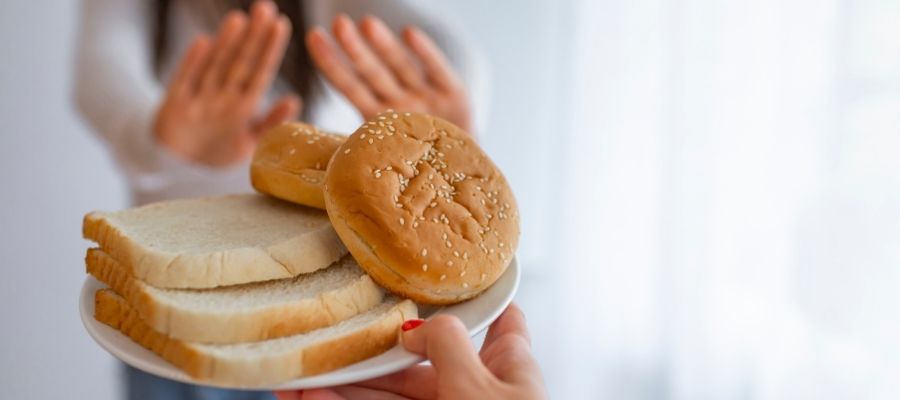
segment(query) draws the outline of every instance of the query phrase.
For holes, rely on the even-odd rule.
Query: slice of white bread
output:
[[[352,257],[347,256],[330,267],[313,273],[287,279],[202,290],[156,288],[132,277],[124,266],[100,249],[89,249],[86,258],[87,271],[122,296],[150,327],[173,338],[197,343],[233,343],[263,340],[297,334],[332,325],[372,308],[382,301],[385,292],[356,264]]]
[[[325,212],[256,194],[244,194],[218,197],[167,201],[117,212],[93,212],[86,215],[83,224],[83,237],[97,242],[102,249],[131,269],[130,274],[154,286],[169,288],[206,288],[288,278],[325,268],[348,252],[332,227]]]
[[[149,349],[196,379],[228,386],[251,387],[278,383],[294,378],[326,372],[378,355],[395,345],[398,337],[398,327],[406,320],[418,317],[416,306],[412,301],[391,297],[372,309],[335,325],[298,335],[258,342],[224,345],[198,344],[172,339],[146,325],[124,299],[107,288],[95,292],[95,319],[120,331],[142,346]]]

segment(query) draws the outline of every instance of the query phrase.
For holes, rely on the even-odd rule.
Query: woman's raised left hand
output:
[[[464,86],[437,45],[422,31],[414,27],[406,27],[402,32],[402,40],[390,30],[384,22],[370,15],[356,23],[343,13],[334,19],[332,29],[336,44],[322,28],[316,28],[307,33],[306,40],[312,59],[325,78],[357,108],[365,119],[389,108],[405,111],[425,112],[439,116],[456,124],[465,130],[471,132],[472,125],[470,108]]]

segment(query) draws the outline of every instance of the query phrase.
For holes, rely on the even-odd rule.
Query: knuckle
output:
[[[433,329],[450,333],[466,333],[466,328],[458,317],[444,314],[442,314],[432,318],[428,323],[432,326]]]
[[[510,303],[508,307],[506,312],[510,313],[510,315],[512,315],[524,320],[526,319],[526,316],[523,310],[515,303]]]
[[[531,346],[528,341],[525,337],[519,335],[513,334],[505,334],[496,340],[494,345],[501,349],[508,351],[515,351],[520,350],[527,349]]]

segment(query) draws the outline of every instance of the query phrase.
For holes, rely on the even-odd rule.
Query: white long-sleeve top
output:
[[[215,169],[193,164],[174,156],[156,142],[152,129],[155,114],[162,100],[167,81],[194,37],[201,33],[214,33],[220,15],[208,0],[174,0],[170,9],[167,52],[163,56],[159,78],[154,72],[153,49],[152,2],[143,0],[82,0],[73,93],[77,109],[96,134],[104,141],[127,179],[134,203],[141,204],[159,200],[250,191],[249,176],[249,161],[225,169]],[[445,15],[423,9],[419,3],[403,0],[331,0],[304,1],[308,25],[330,26],[330,21],[339,11],[356,18],[366,15],[378,16],[394,29],[415,24],[432,36],[448,57],[466,84],[473,109],[476,131],[483,127],[488,95],[486,69],[460,30],[454,28]],[[314,103],[309,123],[338,132],[351,132],[362,122],[359,113],[329,85],[324,84],[325,90],[314,99],[303,99],[306,104]],[[271,101],[290,91],[286,82],[277,78],[259,110],[267,109]]]

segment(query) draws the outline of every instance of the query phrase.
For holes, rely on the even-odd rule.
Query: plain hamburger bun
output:
[[[251,183],[257,191],[288,201],[321,209],[325,208],[322,190],[326,166],[334,152],[345,140],[346,136],[320,131],[314,126],[298,122],[288,122],[273,128],[262,137],[255,152],[251,165]]]
[[[394,293],[428,304],[449,304],[472,298],[490,286],[505,270],[515,253],[519,237],[519,218],[516,203],[507,180],[469,134],[445,120],[425,114],[388,111],[378,115],[360,127],[335,153],[326,172],[325,201],[329,217],[338,235],[358,262],[375,281]]]

